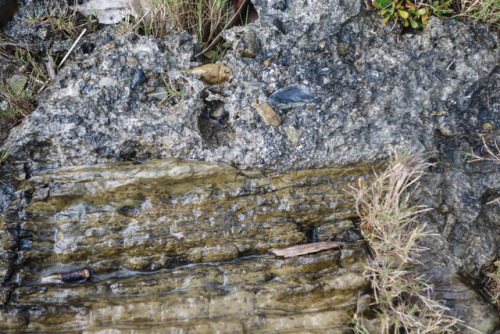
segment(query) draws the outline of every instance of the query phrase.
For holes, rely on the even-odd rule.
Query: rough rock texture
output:
[[[225,38],[235,46],[221,61],[233,71],[230,81],[215,85],[206,84],[195,75],[180,71],[202,64],[188,61],[195,51],[195,39],[183,32],[160,40],[121,33],[111,27],[83,38],[82,43],[95,46],[90,53],[80,47],[59,73],[58,80],[46,93],[46,99],[34,113],[12,132],[3,146],[15,149],[0,172],[8,182],[0,187],[0,207],[5,213],[0,225],[3,231],[1,256],[6,260],[0,267],[4,277],[9,276],[9,263],[14,263],[23,254],[19,242],[29,225],[44,217],[30,217],[29,208],[23,209],[40,190],[26,190],[24,183],[39,179],[48,169],[124,161],[145,161],[169,157],[224,162],[241,169],[259,167],[282,172],[295,170],[371,163],[387,157],[389,150],[407,148],[424,151],[435,165],[429,172],[422,191],[423,202],[435,210],[422,218],[440,234],[429,243],[431,256],[426,256],[422,268],[437,285],[436,294],[471,326],[491,333],[499,324],[498,314],[472,288],[481,268],[500,256],[500,210],[497,204],[487,204],[500,194],[499,167],[493,162],[468,163],[464,153],[472,151],[482,155],[480,135],[495,140],[500,126],[500,50],[498,35],[484,27],[456,21],[432,18],[424,31],[407,31],[380,25],[378,16],[363,10],[362,1],[327,0],[323,1],[290,0],[285,11],[274,8],[273,1],[253,0],[260,19],[249,26],[232,28]],[[280,110],[281,126],[267,126],[255,110],[280,88],[291,86],[308,87],[315,100],[302,106]],[[27,277],[40,273],[29,262],[19,268]],[[245,58],[241,49],[250,44],[254,58]]]
[[[224,163],[185,162],[170,158],[143,164],[128,163],[74,167],[46,171],[27,180],[25,191],[32,192],[31,203],[25,206],[27,220],[9,219],[2,220],[15,244],[2,242],[2,253],[16,253],[16,259],[4,263],[6,284],[2,289],[5,307],[0,309],[0,331],[35,331],[84,329],[90,331],[123,327],[131,329],[147,321],[148,327],[161,326],[171,331],[241,333],[250,331],[327,330],[340,334],[347,328],[347,314],[353,312],[359,297],[367,292],[368,282],[362,274],[367,253],[351,219],[353,199],[346,191],[347,187],[370,170],[369,166],[344,169],[305,170],[269,177],[257,171],[242,172]],[[321,240],[334,240],[345,242],[343,248],[286,259],[267,254],[269,249]],[[45,283],[46,278],[58,273],[73,272],[84,268],[93,272],[90,281],[55,287]]]

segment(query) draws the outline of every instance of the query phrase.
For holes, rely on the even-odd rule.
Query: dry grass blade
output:
[[[451,333],[456,330],[455,325],[460,321],[445,314],[446,308],[430,297],[432,285],[412,269],[417,262],[418,255],[426,249],[418,245],[418,240],[432,235],[417,219],[419,214],[428,210],[422,206],[412,205],[414,192],[427,166],[420,155],[407,153],[399,154],[395,153],[386,171],[377,175],[371,184],[361,180],[355,194],[358,213],[361,219],[360,229],[372,254],[372,259],[366,267],[366,273],[370,280],[376,303],[374,307],[377,314],[376,325],[381,333],[400,332],[425,333]],[[367,321],[359,313],[353,317],[354,331],[360,333],[368,333]]]
[[[496,140],[494,140],[494,145],[495,149],[493,150],[487,143],[485,138],[481,137],[482,142],[484,147],[480,150],[486,152],[486,156],[478,155],[472,151],[467,155],[469,158],[468,162],[470,163],[484,161],[500,162],[500,148]],[[486,203],[489,205],[495,203],[500,204],[500,197],[496,198],[489,202]]]
[[[494,141],[494,145],[496,153],[493,150],[487,143],[485,138],[481,137],[482,142],[484,151],[487,153],[487,156],[480,156],[473,152],[473,151],[469,154],[467,155],[471,158],[467,161],[471,163],[473,162],[484,161],[489,161],[500,162],[500,148],[496,140]]]

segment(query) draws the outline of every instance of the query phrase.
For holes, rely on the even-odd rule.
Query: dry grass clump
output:
[[[467,155],[469,158],[468,162],[471,163],[475,162],[484,161],[500,162],[500,148],[496,140],[494,140],[494,149],[489,146],[484,137],[481,138],[483,145],[481,151],[481,155],[477,154],[473,151]],[[500,203],[500,198],[497,198],[487,203],[487,204]]]
[[[137,29],[144,29],[144,34],[160,37],[164,36],[174,31],[181,31],[186,30],[191,34],[197,36],[200,41],[205,42],[211,41],[223,29],[230,18],[232,11],[231,1],[227,0],[146,0],[141,2],[140,8],[139,12],[141,16],[132,28]]]
[[[497,142],[495,141],[493,145],[494,149],[491,148],[486,141],[487,140],[483,137],[481,138],[483,145],[482,152],[487,153],[484,155],[479,155],[473,152],[469,153],[468,155],[470,159],[468,161],[469,163],[481,161],[487,161],[500,162],[500,148]]]
[[[429,209],[414,204],[413,194],[427,165],[418,154],[394,154],[386,171],[377,175],[372,183],[361,180],[355,194],[358,213],[362,220],[360,227],[371,253],[372,258],[366,266],[366,275],[370,278],[375,300],[373,307],[377,318],[373,320],[364,319],[362,314],[355,314],[353,318],[354,330],[358,333],[370,333],[370,327],[375,326],[380,333],[451,333],[456,330],[455,325],[460,321],[445,314],[448,309],[430,297],[430,293],[433,287],[423,276],[417,274],[413,269],[418,257],[425,249],[418,245],[418,240],[432,235],[417,219],[417,215]]]
[[[469,17],[473,18],[477,21],[493,26],[500,27],[500,0],[459,0],[459,9],[460,13],[459,16],[465,17]]]
[[[484,278],[483,282],[486,293],[486,295],[496,307],[500,312],[500,259],[489,266],[485,268],[482,272],[484,273]]]

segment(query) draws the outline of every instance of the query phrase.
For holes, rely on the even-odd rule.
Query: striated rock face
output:
[[[259,21],[226,32],[225,39],[234,46],[221,61],[232,70],[231,78],[216,85],[203,82],[197,74],[183,71],[203,64],[189,61],[196,48],[195,39],[184,32],[158,40],[124,33],[111,26],[81,40],[89,47],[77,49],[72,59],[59,71],[57,82],[45,93],[38,109],[11,133],[0,149],[13,148],[11,155],[0,168],[0,230],[0,273],[3,278],[1,323],[5,329],[60,330],[68,320],[73,329],[96,331],[105,328],[137,328],[148,318],[152,327],[170,323],[173,333],[185,329],[195,332],[224,332],[346,329],[342,314],[354,308],[356,291],[363,295],[366,287],[360,278],[365,255],[353,226],[356,216],[353,201],[345,191],[360,177],[369,174],[371,164],[386,158],[391,148],[426,151],[432,166],[422,186],[420,201],[434,209],[421,218],[440,234],[427,242],[430,249],[420,268],[437,284],[436,295],[471,326],[490,333],[499,325],[498,314],[472,288],[481,268],[500,256],[500,208],[489,202],[500,195],[498,164],[491,162],[467,163],[465,152],[483,152],[480,135],[495,140],[500,126],[500,53],[498,34],[480,26],[432,17],[424,30],[407,32],[380,25],[378,15],[364,11],[362,1],[288,1],[288,7],[279,9],[273,1],[253,0]],[[348,241],[348,248],[284,261],[265,254],[269,248],[328,239]],[[41,286],[40,279],[46,275],[87,267],[94,273],[91,281],[83,285]],[[269,102],[278,121],[268,125],[257,110]],[[270,95],[287,86],[286,95]],[[196,161],[158,160],[167,158],[182,158]],[[65,48],[64,42],[51,48]]]
[[[353,223],[353,198],[347,191],[350,184],[369,172],[369,167],[306,170],[271,176],[267,176],[256,170],[242,172],[223,163],[182,162],[173,158],[138,165],[127,163],[66,168],[46,171],[30,178],[24,189],[31,193],[31,203],[24,208],[27,220],[1,220],[17,244],[2,243],[3,251],[17,254],[14,261],[4,263],[6,285],[3,289],[6,307],[0,311],[0,329],[59,330],[79,329],[94,330],[116,325],[136,325],[145,321],[152,326],[168,325],[175,332],[185,329],[201,333],[214,330],[235,333],[259,330],[314,329],[337,329],[340,333],[346,328],[347,316],[356,306],[359,295],[367,291],[368,283],[362,274],[365,249]],[[323,240],[345,241],[344,248],[288,259],[280,259],[267,253],[268,249]],[[89,270],[93,273],[88,282],[63,286],[52,286],[46,282],[63,282],[56,273],[73,272],[68,280],[87,280]],[[83,269],[84,274],[77,276],[74,272]]]

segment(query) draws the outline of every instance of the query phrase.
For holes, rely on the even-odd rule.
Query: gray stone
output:
[[[310,90],[306,87],[287,86],[282,88],[270,95],[269,100],[268,98],[269,103],[279,109],[284,110],[294,108],[301,107],[314,100],[314,96],[311,94]]]

